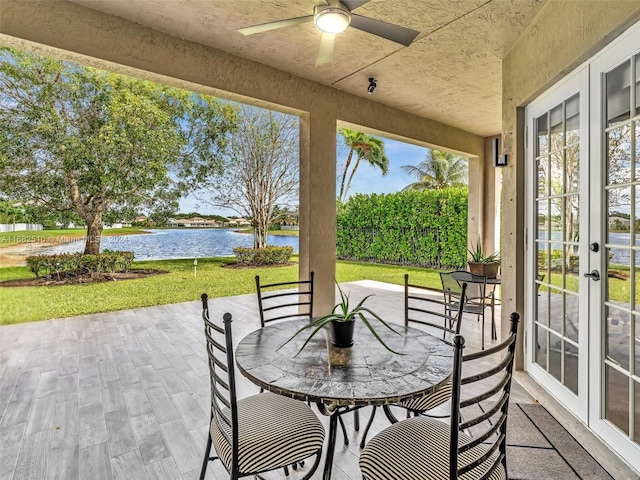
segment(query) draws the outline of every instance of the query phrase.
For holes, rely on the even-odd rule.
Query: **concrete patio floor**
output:
[[[209,380],[199,301],[146,308],[0,327],[0,480],[45,479],[198,479],[208,430]],[[543,445],[538,438],[531,451],[510,447],[510,469],[514,478],[537,478],[526,473],[532,458],[563,463],[558,478],[611,478],[606,476],[581,476],[580,471],[586,468],[593,473],[595,465],[570,466],[571,457]],[[367,305],[386,318],[401,321],[402,303],[401,286],[364,281],[344,284],[355,299],[375,292]],[[259,325],[255,294],[211,300],[210,307],[214,318],[229,310],[234,316],[234,338],[236,342]],[[345,417],[351,441],[348,447],[338,437],[333,479],[361,479],[358,467],[359,433],[352,429],[352,415]],[[462,324],[468,348],[480,348],[480,324],[472,318]],[[533,398],[514,381],[512,403],[533,404]],[[209,464],[207,479],[224,479],[228,477],[218,462]],[[257,393],[258,388],[239,375],[239,396]],[[372,428],[373,434],[389,424],[380,414]],[[366,422],[370,410],[362,409],[360,423]],[[282,472],[275,472],[266,478],[285,478]],[[492,345],[487,321],[486,343]],[[526,430],[521,417],[514,425]],[[300,478],[300,474],[293,472],[290,478]]]

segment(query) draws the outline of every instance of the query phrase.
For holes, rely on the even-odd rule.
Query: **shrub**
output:
[[[258,249],[239,247],[233,249],[235,255],[238,263],[257,266],[266,265],[273,265],[286,264],[293,253],[293,247],[289,246],[267,246],[266,248]]]
[[[107,251],[97,255],[87,255],[80,253],[68,254],[30,256],[26,258],[27,267],[38,277],[51,276],[88,274],[97,273],[105,273],[124,272],[128,271],[134,259],[134,252],[120,251]]]
[[[387,194],[353,195],[346,203],[339,205],[337,220],[337,258],[380,263],[389,263],[427,266],[436,268],[465,266],[467,256],[467,237],[468,195],[467,188],[449,188],[441,190],[410,191]]]

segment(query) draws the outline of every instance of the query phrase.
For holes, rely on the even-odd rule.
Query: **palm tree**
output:
[[[385,150],[384,141],[378,137],[374,137],[364,133],[340,127],[338,131],[342,136],[345,144],[349,150],[344,169],[341,176],[341,181],[339,199],[344,200],[351,185],[353,177],[359,166],[362,159],[366,160],[371,166],[380,168],[382,175],[388,174],[389,161],[386,155]],[[356,157],[356,161],[350,173],[348,172],[355,152]]]
[[[408,190],[422,190],[429,189],[440,190],[449,187],[457,187],[467,185],[468,169],[468,161],[466,158],[437,150],[428,150],[424,160],[415,166],[411,165],[405,165],[401,167],[403,171],[419,180],[403,188],[403,191]]]

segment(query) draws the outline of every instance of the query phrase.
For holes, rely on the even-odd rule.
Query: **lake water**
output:
[[[113,236],[102,236],[101,241],[101,249],[133,251],[136,260],[153,260],[187,258],[199,258],[233,256],[233,247],[253,247],[253,234],[238,233],[231,229],[189,228],[191,229],[177,229],[147,230],[151,233],[144,234]],[[80,240],[42,249],[40,254],[51,254],[80,252],[84,250],[84,240]],[[268,235],[268,245],[287,246],[292,246],[297,254],[299,242],[298,236]]]
[[[629,233],[621,232],[608,232],[608,242],[612,247],[607,251],[611,256],[610,263],[620,265],[630,265],[630,247],[631,237]],[[551,240],[562,239],[562,232],[553,231],[551,234]],[[562,250],[562,244],[560,243],[551,243],[551,250]],[[636,253],[635,258],[635,265],[640,267],[640,253]],[[538,234],[538,238],[542,239],[546,239],[546,232],[541,230]],[[636,235],[636,238],[634,246],[640,245],[640,235]],[[620,248],[616,248],[615,245],[620,245]]]

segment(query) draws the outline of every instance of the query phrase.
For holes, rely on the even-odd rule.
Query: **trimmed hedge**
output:
[[[293,253],[293,247],[289,246],[268,246],[261,249],[257,249],[241,247],[235,247],[233,251],[238,262],[243,264],[255,266],[286,264],[289,260]]]
[[[109,251],[96,255],[90,255],[81,253],[48,255],[27,256],[26,261],[27,267],[38,277],[67,275],[72,276],[85,274],[100,273],[128,272],[134,258],[133,252],[123,251]]]
[[[342,259],[425,266],[437,268],[456,268],[466,266],[467,254],[467,235],[468,193],[467,188],[450,188],[444,190],[410,191],[387,194],[354,195],[345,203],[339,206],[337,221],[337,256]]]

